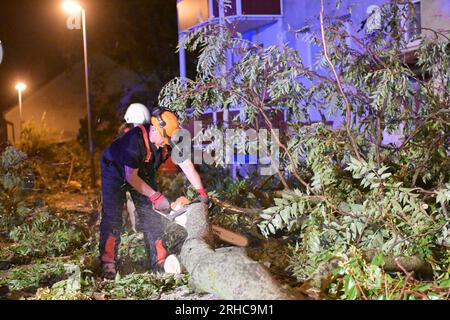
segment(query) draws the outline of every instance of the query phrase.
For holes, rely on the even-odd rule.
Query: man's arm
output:
[[[207,193],[203,186],[200,176],[194,166],[194,165],[190,159],[189,159],[180,164],[179,165],[182,170],[189,181],[194,187],[196,190],[199,196],[197,199],[206,204],[209,205],[209,198]]]
[[[171,211],[170,203],[166,197],[161,193],[154,190],[144,181],[138,176],[138,169],[135,169],[125,166],[125,176],[127,181],[135,190],[144,195],[147,196],[152,203],[153,209],[162,213],[167,214]]]
[[[131,168],[127,166],[125,166],[125,176],[127,181],[135,190],[144,195],[148,197],[150,197],[156,193],[156,191],[152,189],[149,185],[138,176],[138,169]]]
[[[196,170],[194,165],[190,159],[187,160],[180,164],[178,164],[182,170],[189,181],[193,186],[196,190],[204,189],[200,176]]]

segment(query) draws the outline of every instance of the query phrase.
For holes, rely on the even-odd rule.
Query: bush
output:
[[[58,276],[64,273],[64,267],[62,263],[54,263],[50,264],[36,264],[29,266],[18,267],[11,270],[8,274],[4,275],[0,275],[0,285],[6,285],[12,290],[22,290],[31,287],[38,287],[43,279],[52,276]]]
[[[41,120],[41,123],[38,125],[32,122],[25,122],[23,125],[19,147],[19,149],[25,152],[31,156],[38,155],[47,155],[52,152],[52,148],[57,141],[57,132],[49,128],[45,121],[45,113],[44,113]]]
[[[68,252],[72,252],[74,248],[81,244],[82,236],[80,231],[70,226],[62,220],[52,216],[44,209],[38,209],[33,212],[32,220],[20,226],[16,226],[9,233],[10,238],[16,242],[11,249],[11,250],[19,254],[37,257],[52,256],[62,255]]]
[[[154,294],[172,290],[176,287],[188,284],[186,276],[166,275],[158,275],[145,273],[143,274],[130,274],[122,278],[121,278],[119,274],[114,282],[105,283],[104,287],[102,289],[107,291],[114,298],[119,299],[123,298],[144,299],[148,298]]]
[[[0,156],[1,165],[0,166],[0,230],[7,231],[10,227],[21,224],[29,209],[25,206],[24,197],[22,190],[23,183],[22,174],[26,165],[27,155],[13,147],[7,147]]]

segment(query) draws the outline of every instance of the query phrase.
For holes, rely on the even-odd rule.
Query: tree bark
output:
[[[403,271],[398,266],[399,263],[405,270],[409,272],[413,271],[416,273],[420,273],[428,275],[431,275],[433,272],[432,268],[429,262],[420,257],[416,255],[407,257],[406,256],[398,257],[394,257],[390,255],[384,257],[384,262],[383,268],[386,272],[390,272]],[[376,250],[373,249],[363,250],[363,258],[368,262],[370,262],[376,254]]]
[[[221,208],[225,211],[234,214],[242,214],[246,215],[250,217],[254,217],[260,214],[264,209],[262,208],[245,208],[237,207],[226,201],[218,199],[219,198],[214,197],[210,197],[210,199],[213,203]]]
[[[191,204],[187,214],[186,228],[188,235],[180,253],[181,263],[190,274],[191,278],[191,283],[197,291],[212,293],[224,299],[237,300],[257,299],[266,300],[280,300],[295,299],[294,295],[275,281],[263,266],[247,257],[243,249],[236,249],[216,250],[212,249],[213,238],[208,218],[207,206],[201,203]]]

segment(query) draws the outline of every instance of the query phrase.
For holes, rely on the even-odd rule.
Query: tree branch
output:
[[[216,197],[210,197],[211,201],[216,205],[220,207],[225,211],[232,213],[239,214],[243,214],[252,217],[262,212],[263,208],[243,208],[235,206],[228,202],[220,199]]]
[[[321,35],[322,43],[324,50],[324,56],[331,68],[336,80],[337,86],[341,94],[343,99],[346,106],[346,126],[347,134],[351,142],[352,147],[355,154],[358,160],[362,162],[362,158],[358,150],[358,147],[351,131],[351,107],[348,100],[347,96],[343,90],[341,80],[328,54],[328,47],[325,36],[324,17],[324,0],[321,0],[320,19]]]

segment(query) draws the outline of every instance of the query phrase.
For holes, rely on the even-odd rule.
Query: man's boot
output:
[[[115,253],[116,249],[116,237],[112,236],[109,236],[106,241],[105,248],[103,253],[100,258],[101,262],[102,277],[109,280],[113,280],[115,279],[117,270],[116,269]]]
[[[113,262],[102,262],[102,267],[101,265],[102,271],[102,277],[105,279],[110,280],[114,280],[116,276],[116,264]]]

